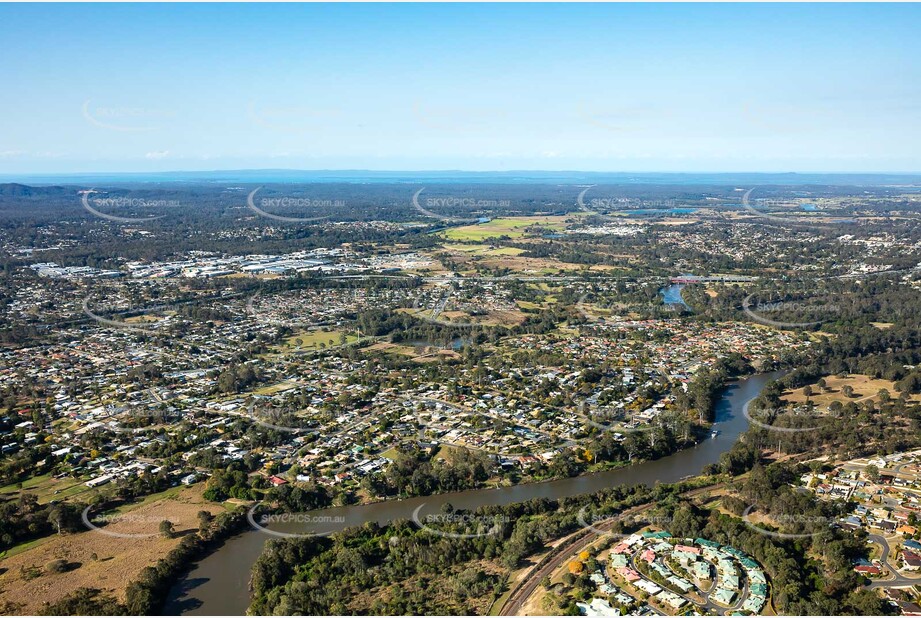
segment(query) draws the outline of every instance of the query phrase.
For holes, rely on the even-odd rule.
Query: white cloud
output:
[[[152,152],[148,152],[145,156],[146,159],[153,160],[158,160],[163,159],[169,156],[169,151],[154,151]]]

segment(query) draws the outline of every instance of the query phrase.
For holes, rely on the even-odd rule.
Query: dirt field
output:
[[[432,362],[440,359],[449,358],[460,358],[459,354],[453,350],[426,346],[415,347],[408,345],[402,345],[385,342],[380,342],[366,348],[368,350],[378,351],[389,354],[398,354],[410,357],[412,361],[421,362]]]
[[[514,309],[510,310],[492,310],[485,315],[473,316],[463,311],[444,310],[438,315],[438,321],[444,324],[459,323],[463,324],[474,323],[489,326],[514,326],[524,322],[527,316],[523,312]],[[396,311],[416,316],[422,319],[428,319],[430,313],[429,309],[407,308],[400,308]]]
[[[105,527],[101,518],[92,516],[89,520],[107,531],[137,535],[133,537],[117,537],[90,530],[43,539],[27,550],[7,558],[0,559],[0,610],[3,614],[32,615],[43,614],[43,602],[54,602],[81,587],[94,587],[113,594],[123,601],[125,588],[142,570],[164,556],[179,543],[181,535],[198,531],[197,512],[207,510],[214,514],[220,512],[221,506],[202,500],[203,485],[171,491],[171,496],[147,501],[110,518]],[[71,568],[67,573],[45,574],[45,565],[58,558],[67,561]],[[159,523],[168,519],[175,525],[176,537],[168,540],[157,534]]]
[[[525,252],[524,250],[512,247],[495,247],[485,244],[444,244],[444,250],[454,253],[493,256],[515,256]]]
[[[533,258],[517,256],[486,257],[476,263],[482,266],[497,269],[506,268],[517,273],[550,275],[572,271],[588,270],[598,272],[617,270],[617,266],[600,264],[588,266],[581,264],[563,262],[552,258]]]

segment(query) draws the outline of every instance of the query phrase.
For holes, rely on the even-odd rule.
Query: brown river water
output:
[[[269,526],[273,532],[285,533],[333,531],[374,521],[382,525],[397,519],[410,519],[420,507],[427,513],[437,513],[442,505],[448,502],[458,509],[470,510],[487,505],[503,505],[539,498],[560,498],[589,493],[621,484],[648,484],[673,482],[698,473],[708,464],[716,463],[724,452],[728,451],[749,425],[743,411],[744,405],[759,394],[766,383],[780,376],[783,372],[773,372],[753,376],[731,383],[722,394],[717,404],[714,429],[720,431],[716,437],[708,437],[696,446],[659,459],[591,475],[492,489],[482,489],[364,505],[327,508],[308,514],[315,523],[287,522]],[[170,590],[163,615],[245,615],[250,602],[249,581],[251,568],[268,540],[277,536],[255,528],[234,536],[214,552],[200,561]]]

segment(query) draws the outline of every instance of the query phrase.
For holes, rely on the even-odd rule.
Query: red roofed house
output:
[[[854,567],[854,570],[859,573],[865,575],[880,575],[881,571],[879,567],[875,565],[864,559],[860,559]]]
[[[903,549],[902,556],[903,564],[903,568],[907,570],[917,570],[921,569],[921,555],[907,549]]]
[[[619,567],[615,570],[621,575],[629,582],[633,582],[641,579],[640,575],[635,571],[628,567]]]

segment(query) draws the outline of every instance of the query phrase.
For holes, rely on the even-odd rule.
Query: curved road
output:
[[[504,603],[499,613],[502,616],[512,616],[517,615],[525,601],[532,595],[544,577],[549,576],[571,557],[575,549],[593,542],[601,536],[597,531],[605,532],[616,522],[656,506],[656,501],[626,509],[615,518],[594,526],[595,530],[589,529],[574,533],[569,539],[549,552],[524,578],[512,592]],[[692,497],[717,488],[723,484],[715,484],[682,493],[681,497]]]
[[[894,587],[906,587],[921,584],[921,577],[908,577],[900,574],[895,566],[890,563],[888,559],[891,550],[888,542],[882,535],[870,534],[868,540],[875,543],[881,547],[882,551],[880,562],[886,566],[892,575],[886,579],[881,579],[873,580],[866,588]]]

